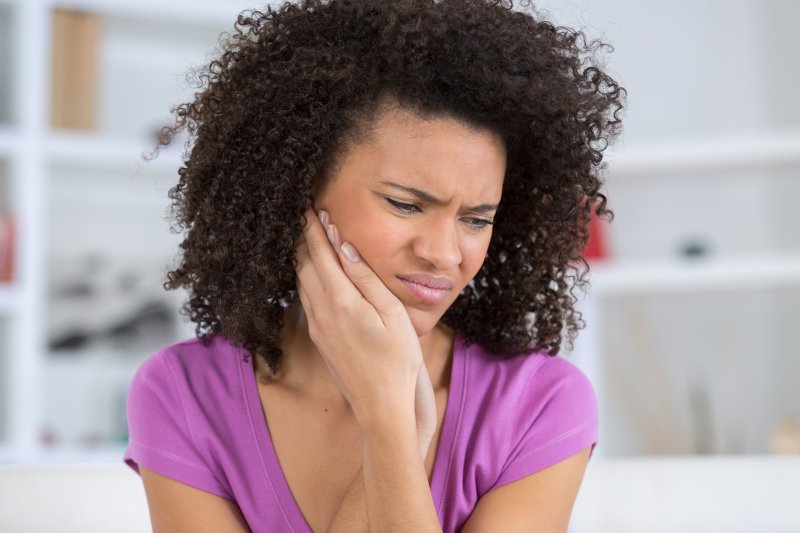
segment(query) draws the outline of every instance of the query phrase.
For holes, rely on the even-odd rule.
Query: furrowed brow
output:
[[[405,192],[414,196],[418,199],[432,204],[441,206],[446,205],[446,201],[437,198],[432,195],[431,194],[416,188],[406,186],[388,181],[381,181],[382,184]],[[479,212],[483,213],[493,211],[498,208],[498,204],[491,204],[486,203],[465,208],[468,211]]]

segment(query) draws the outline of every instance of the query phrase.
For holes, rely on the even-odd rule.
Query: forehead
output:
[[[453,118],[424,119],[410,112],[400,109],[392,109],[379,115],[374,124],[373,133],[366,142],[353,146],[350,152],[367,171],[360,176],[371,182],[391,182],[423,188],[440,198],[463,197],[468,200],[499,202],[505,173],[506,157],[505,146],[500,136],[487,129],[478,129]]]

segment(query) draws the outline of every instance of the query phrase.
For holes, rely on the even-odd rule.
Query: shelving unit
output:
[[[0,0],[0,28],[24,29],[0,34],[0,61],[6,37],[10,63],[0,65],[4,79],[10,80],[6,118],[0,101],[0,190],[18,225],[15,281],[0,285],[0,411],[0,462],[81,461],[118,461],[123,447],[120,433],[81,436],[77,430],[89,415],[111,427],[120,421],[109,411],[90,411],[100,403],[119,410],[119,398],[130,375],[149,351],[141,346],[126,349],[110,346],[54,353],[48,346],[48,333],[53,324],[53,276],[74,267],[86,255],[100,250],[118,262],[141,258],[157,290],[158,267],[172,260],[176,238],[161,219],[167,205],[166,190],[175,178],[181,146],[165,150],[155,161],[143,163],[140,156],[152,147],[153,117],[168,119],[168,106],[186,99],[180,95],[180,76],[193,62],[200,65],[216,45],[216,34],[230,30],[237,13],[248,6],[233,2],[128,0]],[[614,258],[592,264],[592,288],[586,305],[589,328],[581,334],[579,362],[592,379],[602,402],[612,394],[608,372],[611,366],[609,336],[637,336],[636,331],[610,333],[599,325],[622,298],[648,299],[771,292],[784,296],[800,288],[800,244],[786,236],[787,245],[761,244],[756,233],[743,249],[731,249],[723,242],[704,257],[677,260],[673,249],[632,246],[623,208],[615,225],[609,228]],[[765,179],[762,173],[775,173],[791,187],[800,181],[800,129],[767,128],[758,132],[712,136],[694,141],[628,142],[609,154],[609,183],[611,207],[643,187],[659,187],[667,180],[698,190],[703,180],[740,182]],[[51,21],[55,8],[87,11],[101,16],[107,28],[115,27],[117,41],[101,41],[98,61],[109,68],[99,79],[98,126],[91,132],[55,130],[49,126]],[[127,243],[116,242],[107,237],[135,214],[139,225]],[[144,96],[124,86],[147,68],[155,68]],[[172,335],[175,339],[192,335],[191,327],[177,323]],[[46,443],[57,432],[74,434],[53,447]],[[83,233],[69,247],[61,236],[70,231]],[[684,215],[691,207],[676,207],[676,225]],[[130,46],[138,34],[148,39],[140,47]],[[53,425],[61,419],[71,424],[68,431]],[[81,395],[81,391],[100,391],[101,397]],[[117,114],[126,111],[135,115],[125,121]],[[653,228],[653,239],[661,239],[660,228]],[[174,295],[171,304],[176,309],[180,296]],[[90,216],[104,216],[102,224]]]
[[[201,65],[213,50],[221,31],[229,31],[243,6],[228,2],[198,1],[116,1],[0,0],[0,28],[15,30],[0,32],[0,79],[9,81],[7,94],[0,88],[0,165],[7,164],[7,176],[0,172],[0,191],[8,191],[8,204],[17,222],[16,278],[10,283],[0,284],[0,390],[0,461],[27,462],[74,460],[120,460],[122,445],[118,426],[116,443],[103,440],[104,429],[92,427],[92,412],[66,412],[64,405],[100,405],[107,397],[117,401],[144,353],[126,357],[119,347],[106,346],[105,359],[89,352],[53,352],[48,346],[48,330],[52,325],[53,304],[52,277],[87,253],[94,235],[83,235],[84,249],[71,254],[60,235],[77,227],[85,233],[129,225],[135,212],[153,221],[132,233],[138,249],[125,249],[125,242],[103,250],[117,263],[139,257],[152,264],[149,275],[157,279],[173,256],[175,239],[162,219],[167,205],[166,191],[177,170],[179,147],[164,151],[154,162],[143,162],[141,156],[153,147],[151,132],[155,122],[169,120],[169,105],[185,100],[189,90],[179,77],[193,65]],[[50,128],[51,29],[54,9],[90,12],[101,18],[102,28],[97,60],[100,72],[97,82],[100,93],[96,128],[89,133]],[[68,427],[89,426],[96,437],[58,438]],[[140,88],[115,85],[121,76],[117,69],[139,76]],[[170,340],[190,335],[190,328],[177,322]],[[105,220],[88,224],[88,215],[101,213],[108,204],[117,212],[104,212]],[[95,394],[107,381],[117,386],[102,398]],[[119,426],[122,414],[107,415],[103,423]],[[64,418],[69,426],[47,427],[48,421]],[[174,310],[180,305],[177,296],[167,300]],[[67,388],[68,383],[83,383],[83,390]],[[128,110],[132,115],[123,121],[118,113]],[[153,93],[158,93],[160,101],[152,102]]]

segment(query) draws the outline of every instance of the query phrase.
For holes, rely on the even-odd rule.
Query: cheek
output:
[[[470,279],[479,271],[485,259],[490,242],[491,234],[481,239],[477,239],[471,240],[462,246],[463,270],[469,275]]]
[[[343,240],[350,241],[376,273],[380,274],[384,267],[397,259],[399,254],[408,238],[408,227],[398,220],[387,219],[387,217],[363,212],[357,216],[349,217],[340,229]]]

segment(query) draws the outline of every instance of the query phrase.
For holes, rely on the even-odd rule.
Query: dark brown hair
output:
[[[166,289],[186,288],[190,296],[184,308],[204,341],[217,334],[262,355],[275,371],[282,355],[278,345],[284,307],[295,301],[295,243],[302,230],[301,214],[312,205],[312,192],[327,175],[346,145],[366,136],[382,101],[390,99],[423,118],[447,116],[498,133],[505,142],[508,160],[502,199],[485,263],[441,320],[462,333],[468,343],[479,343],[501,358],[539,348],[553,355],[559,352],[565,332],[570,344],[584,324],[575,308],[574,287],[585,289],[588,265],[583,258],[591,209],[600,217],[613,217],[601,192],[602,152],[618,131],[625,92],[601,67],[596,56],[607,44],[587,40],[581,32],[553,25],[532,9],[521,13],[507,0],[304,0],[264,12],[248,11],[239,16],[233,33],[221,40],[222,54],[197,74],[202,87],[193,101],[176,107],[176,123],[163,130],[160,144],[168,144],[181,129],[189,132],[188,150],[177,185],[170,191],[175,227],[185,232],[179,264],[167,275]]]

